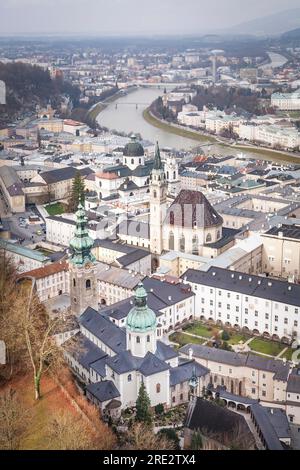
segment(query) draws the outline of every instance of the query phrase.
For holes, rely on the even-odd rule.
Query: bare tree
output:
[[[61,352],[52,336],[54,332],[59,326],[61,319],[57,318],[52,319],[47,313],[34,291],[35,282],[33,279],[29,288],[28,281],[23,282],[19,290],[17,305],[19,316],[20,326],[19,324],[20,333],[24,338],[30,364],[33,370],[35,398],[38,399],[41,397],[41,380],[42,376],[50,367],[54,368],[61,363]]]
[[[16,392],[12,389],[9,389],[0,395],[0,449],[13,450],[19,449],[20,443],[30,423],[30,412],[24,408]]]
[[[126,444],[124,444],[123,449],[130,450],[173,450],[175,445],[174,442],[168,439],[164,436],[155,434],[151,426],[146,425],[141,423],[137,423],[130,429],[126,435]]]

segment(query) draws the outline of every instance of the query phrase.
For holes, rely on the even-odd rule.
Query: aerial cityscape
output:
[[[86,0],[9,0],[0,7],[0,314],[0,450],[96,450],[110,456],[104,463],[136,466],[144,460],[126,460],[127,451],[149,451],[177,457],[176,463],[196,464],[205,450],[300,450],[300,9],[297,1],[255,0],[243,9],[236,0],[189,1]],[[155,463],[174,463],[157,459]]]

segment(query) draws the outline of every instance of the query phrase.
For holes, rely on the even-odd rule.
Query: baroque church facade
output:
[[[106,314],[98,311],[97,292],[95,287],[97,282],[97,264],[91,252],[93,241],[88,235],[87,222],[83,208],[80,203],[76,215],[77,222],[74,239],[70,242],[71,255],[69,259],[71,308],[72,312],[77,315],[80,331],[64,343],[64,354],[77,380],[83,384],[87,398],[102,409],[104,413],[118,413],[124,408],[135,406],[142,381],[150,398],[151,406],[162,404],[167,408],[189,401],[191,378],[195,384],[199,396],[203,388],[209,382],[209,370],[191,358],[179,362],[179,355],[172,347],[164,342],[161,333],[162,325],[158,323],[160,312],[151,310],[147,301],[148,294],[142,282],[138,285],[124,326],[119,326]],[[164,187],[159,161],[157,161],[153,176],[158,191]],[[161,226],[161,220],[157,227],[159,237]],[[160,197],[166,196],[160,192]]]

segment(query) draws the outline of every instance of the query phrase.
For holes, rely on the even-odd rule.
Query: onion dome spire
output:
[[[94,241],[89,235],[87,225],[87,218],[85,214],[85,210],[80,202],[76,214],[76,228],[74,238],[70,242],[70,246],[72,253],[70,260],[74,265],[80,266],[84,266],[88,263],[93,263],[97,260],[91,252],[92,246],[93,248]]]

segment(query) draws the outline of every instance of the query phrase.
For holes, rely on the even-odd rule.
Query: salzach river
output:
[[[203,143],[199,142],[195,140],[179,136],[153,126],[144,120],[143,115],[143,111],[159,96],[163,95],[163,88],[153,88],[140,88],[122,97],[111,103],[99,114],[97,119],[99,124],[110,129],[128,133],[137,133],[141,134],[142,138],[151,142],[158,141],[161,147],[165,147],[174,148],[178,150],[187,150],[201,146],[204,154],[229,155],[243,155],[249,158],[264,159],[268,159],[268,156],[255,153],[250,150],[244,149],[243,150],[211,143],[204,138]]]
[[[188,150],[202,144],[192,139],[179,136],[157,128],[146,122],[143,117],[143,111],[159,96],[163,95],[163,88],[140,88],[109,104],[99,115],[97,119],[99,124],[110,129],[130,133],[140,133],[143,139],[153,142],[158,141],[161,147],[167,147],[174,148],[178,150]],[[237,154],[241,152],[218,145],[211,145],[208,141],[204,139],[203,144],[203,150],[218,154]]]

